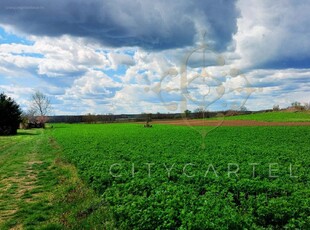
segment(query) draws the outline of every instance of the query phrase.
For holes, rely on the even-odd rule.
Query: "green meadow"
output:
[[[21,227],[27,229],[155,229],[198,229],[306,229],[310,227],[310,190],[309,186],[310,144],[310,126],[248,127],[196,127],[161,125],[157,124],[150,128],[145,128],[140,124],[54,124],[52,129],[20,131],[17,136],[7,137],[0,137],[0,207],[0,229],[7,229]],[[202,133],[207,133],[204,139]]]
[[[226,120],[253,120],[257,121],[278,122],[310,122],[310,113],[308,112],[286,112],[280,111],[278,112],[270,112],[258,113],[243,115],[232,116],[228,116],[224,118]],[[223,118],[211,118],[214,119],[221,119]]]

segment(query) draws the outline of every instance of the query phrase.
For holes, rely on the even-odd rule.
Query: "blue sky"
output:
[[[185,1],[133,1],[117,0],[112,2],[95,0],[85,1],[69,1],[2,0],[0,6],[0,91],[12,96],[26,112],[32,92],[39,90],[51,98],[54,114],[84,114],[88,113],[103,114],[109,113],[178,112],[188,109],[193,110],[199,107],[209,110],[239,109],[242,104],[251,110],[271,108],[277,104],[285,108],[293,101],[308,103],[310,99],[310,9],[309,1],[276,0],[272,1],[250,1],[246,0],[228,1]]]

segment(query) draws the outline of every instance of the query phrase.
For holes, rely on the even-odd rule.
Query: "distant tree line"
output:
[[[232,116],[236,115],[263,112],[277,111],[284,110],[297,111],[310,110],[310,103],[301,103],[297,101],[292,103],[289,107],[281,109],[279,105],[274,105],[272,109],[253,112],[248,110],[245,106],[241,106],[238,110],[216,111],[206,111],[202,108],[198,108],[193,111],[187,109],[182,113],[152,113],[130,114],[120,114],[116,115],[112,114],[98,115],[89,113],[85,115],[54,116],[48,116],[51,111],[51,103],[49,97],[38,91],[31,96],[30,105],[27,111],[23,113],[19,105],[14,100],[3,93],[0,94],[0,135],[12,135],[16,134],[19,127],[24,128],[44,128],[46,122],[55,123],[102,123],[125,122],[145,122],[149,123],[153,120],[174,119],[191,119],[210,118],[218,116]]]
[[[287,110],[292,111],[309,111],[310,109],[310,102],[303,103],[296,101],[294,102],[292,102],[290,106],[281,109],[279,105],[274,105],[273,107],[273,111]]]
[[[220,112],[200,111],[196,111],[192,112],[189,110],[182,113],[153,113],[131,114],[121,114],[113,115],[115,114],[97,115],[89,113],[85,115],[73,115],[51,116],[47,117],[49,123],[86,123],[90,124],[97,123],[108,123],[129,122],[144,122],[148,119],[155,120],[161,120],[182,119],[186,118],[191,119],[210,118],[218,116],[246,114],[253,113],[250,111],[226,111]]]
[[[241,106],[238,110],[214,111],[207,111],[201,108],[198,108],[193,111],[189,110],[186,110],[182,113],[159,113],[161,112],[153,113],[129,114],[109,114],[99,115],[88,113],[84,115],[74,115],[52,116],[47,116],[46,119],[51,123],[103,123],[126,122],[145,122],[149,115],[151,120],[158,120],[181,119],[185,118],[190,119],[195,119],[210,118],[220,116],[231,116],[254,113],[265,112],[277,111],[281,110],[279,105],[274,105],[272,109],[269,109],[257,111],[249,111],[245,106]],[[302,104],[298,102],[294,102],[289,107],[284,109],[293,108],[291,107],[298,108],[304,110],[309,110],[309,104],[306,103]]]
[[[92,123],[103,123],[124,122],[143,122],[147,120],[145,113],[141,114],[123,114],[113,115],[115,114],[98,115],[87,113],[89,114],[83,115],[71,115],[55,116],[51,116],[47,117],[50,124],[51,123],[87,123],[91,124]],[[157,113],[153,113],[155,114],[150,114],[152,120],[153,119],[181,119],[181,114],[179,113],[171,113],[167,114]]]

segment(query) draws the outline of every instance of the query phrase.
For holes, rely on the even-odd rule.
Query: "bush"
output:
[[[8,97],[3,93],[1,93],[0,96],[0,135],[15,135],[19,126],[20,122],[22,121],[21,116],[22,113],[19,106],[14,100],[9,97]]]

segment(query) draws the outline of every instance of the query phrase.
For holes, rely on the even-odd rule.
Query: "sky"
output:
[[[310,103],[310,1],[304,0],[260,0],[218,0],[191,1],[183,0],[113,0],[91,0],[87,1],[77,0],[0,0],[0,91],[15,99],[25,112],[30,105],[31,95],[36,91],[40,91],[51,99],[52,115],[57,115],[143,113],[173,113],[200,108],[211,111],[238,109],[244,106],[249,110],[269,109],[276,105],[283,109],[295,101]]]

